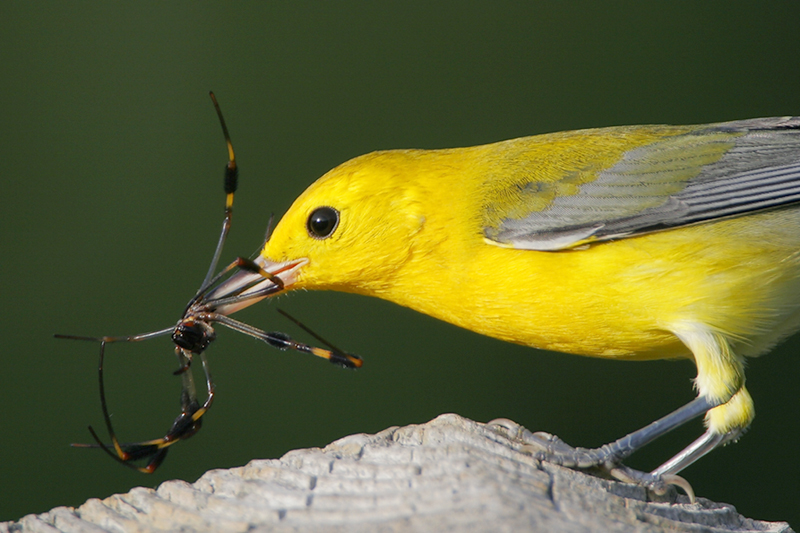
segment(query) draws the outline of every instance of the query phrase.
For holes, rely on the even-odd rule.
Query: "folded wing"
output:
[[[594,178],[570,188],[568,193],[551,194],[544,203],[537,191],[554,188],[559,182],[522,181],[515,184],[517,191],[524,189],[531,194],[519,194],[516,206],[486,204],[484,209],[495,214],[483,229],[487,242],[513,248],[548,251],[568,249],[588,243],[629,237],[706,221],[786,206],[800,201],[800,117],[778,117],[747,120],[699,126],[675,135],[668,135],[657,140],[627,151],[612,165],[595,173]],[[526,209],[525,198],[534,198]],[[595,130],[594,134],[602,135],[604,130]]]

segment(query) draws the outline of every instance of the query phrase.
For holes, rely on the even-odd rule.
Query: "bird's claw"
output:
[[[532,456],[537,460],[572,468],[588,468],[598,466],[604,462],[598,457],[597,450],[572,447],[556,436],[545,432],[532,432],[520,425],[510,420],[501,418],[492,420],[486,424],[489,428],[513,441],[521,444],[520,451]]]
[[[624,483],[636,484],[643,487],[655,495],[662,496],[667,492],[670,486],[682,489],[688,497],[691,503],[695,503],[696,499],[695,494],[691,485],[686,479],[680,476],[672,474],[656,475],[633,469],[621,464],[618,464],[610,468],[603,465],[603,469],[611,476],[615,479]]]
[[[487,422],[487,427],[513,441],[521,443],[520,451],[530,455],[536,460],[569,468],[580,469],[597,469],[614,479],[626,483],[639,485],[656,495],[663,496],[671,485],[680,488],[688,495],[691,503],[695,503],[695,493],[687,480],[677,475],[655,475],[630,468],[604,453],[603,447],[594,449],[572,447],[556,436],[545,432],[531,432],[524,427],[508,419],[501,418]]]

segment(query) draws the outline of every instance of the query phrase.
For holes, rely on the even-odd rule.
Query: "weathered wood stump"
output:
[[[166,481],[155,490],[140,488],[101,500],[92,498],[78,508],[60,507],[39,515],[29,515],[16,522],[0,523],[0,532],[201,531],[230,532],[259,531],[438,531],[656,532],[791,531],[787,523],[770,523],[743,518],[732,506],[701,499],[691,505],[687,497],[671,490],[658,502],[642,488],[539,462],[520,451],[521,445],[480,424],[448,413],[422,425],[389,428],[375,435],[356,434],[336,441],[325,447],[291,451],[277,460],[254,460],[244,467],[209,471],[193,484],[180,481]]]

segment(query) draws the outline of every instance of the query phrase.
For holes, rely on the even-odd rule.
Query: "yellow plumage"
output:
[[[700,396],[720,405],[707,413],[708,434],[735,436],[751,422],[754,412],[744,384],[743,357],[758,355],[800,328],[800,120],[779,118],[700,126],[634,126],[542,135],[469,148],[376,152],[348,161],[323,176],[300,196],[279,223],[260,256],[265,269],[283,278],[287,289],[339,290],[383,298],[483,334],[519,344],[591,356],[624,359],[692,357],[698,366],[697,386]],[[322,233],[316,235],[308,219],[319,216]],[[333,228],[321,223],[335,215]]]

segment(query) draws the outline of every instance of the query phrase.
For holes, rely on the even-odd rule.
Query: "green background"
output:
[[[270,212],[280,216],[303,189],[330,168],[354,156],[377,149],[463,146],[558,130],[638,123],[697,123],[800,113],[800,6],[796,3],[664,2],[494,3],[405,1],[348,3],[188,2],[3,2],[0,12],[0,148],[2,167],[0,402],[0,521],[9,519],[176,478],[194,481],[207,469],[239,466],[254,458],[276,458],[292,448],[320,446],[347,434],[424,421],[449,411],[481,421],[503,416],[585,446],[598,445],[634,430],[693,398],[691,362],[623,363],[541,352],[485,338],[379,300],[333,293],[298,293],[242,311],[236,318],[311,340],[274,311],[280,305],[336,344],[365,358],[363,370],[348,373],[306,356],[283,353],[226,330],[208,352],[217,385],[218,398],[199,435],[175,447],[160,470],[150,477],[125,469],[94,450],[75,450],[67,443],[90,441],[86,425],[102,426],[96,382],[97,345],[52,339],[52,334],[117,335],[148,331],[174,324],[205,273],[221,223],[223,200],[221,181],[226,152],[207,90],[216,91],[229,125],[242,172],[233,229],[223,260],[252,253],[261,242]],[[750,362],[747,381],[759,414],[750,432],[738,443],[713,454],[684,472],[700,496],[731,503],[747,516],[800,524],[798,447],[797,336],[770,355]],[[170,375],[176,364],[168,338],[109,348],[107,362],[108,399],[122,440],[160,437],[178,413],[178,379]],[[699,421],[637,454],[629,464],[652,469],[700,433]]]

